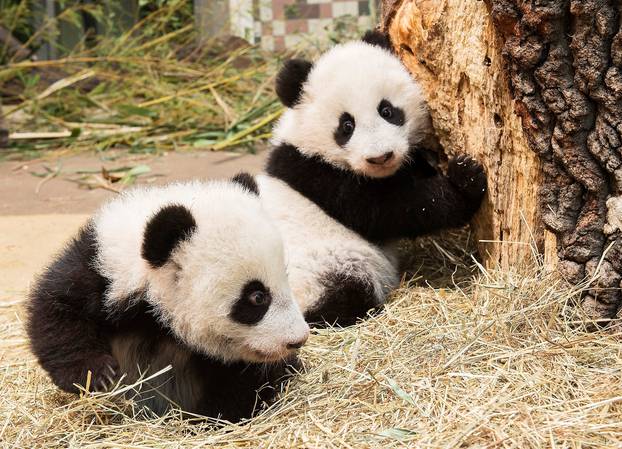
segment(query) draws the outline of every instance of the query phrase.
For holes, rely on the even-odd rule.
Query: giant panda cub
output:
[[[383,303],[389,291],[398,285],[397,260],[389,249],[397,238],[413,238],[445,228],[458,227],[467,224],[479,207],[486,190],[486,178],[482,167],[465,155],[450,160],[446,177],[427,163],[418,145],[428,123],[425,101],[419,86],[392,50],[388,38],[379,32],[369,32],[362,40],[335,46],[314,63],[299,59],[287,60],[277,77],[276,92],[286,109],[273,131],[275,145],[270,154],[265,173],[257,178],[261,198],[284,238],[290,285],[309,323],[349,325]]]
[[[309,329],[288,285],[282,239],[260,204],[255,183],[249,175],[240,174],[232,181],[194,182],[128,191],[103,207],[86,225],[36,282],[29,298],[29,316],[27,328],[34,354],[57,386],[69,392],[78,391],[74,384],[84,384],[89,370],[92,374],[91,389],[103,390],[125,373],[125,383],[133,382],[143,374],[151,374],[171,364],[172,370],[155,379],[136,399],[157,414],[164,414],[174,404],[186,412],[234,421],[251,416],[257,405],[270,400],[288,372],[287,363],[296,361],[295,351],[305,343]]]

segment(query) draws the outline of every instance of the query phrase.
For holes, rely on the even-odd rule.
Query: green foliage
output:
[[[193,16],[187,6],[192,2],[179,0],[152,0],[141,4],[137,13],[141,19],[124,31],[114,27],[115,13],[101,6],[89,10],[103,27],[104,33],[81,41],[60,60],[11,62],[0,67],[0,93],[4,85],[19,86],[19,92],[5,99],[3,108],[14,133],[30,133],[25,138],[12,140],[10,148],[2,152],[1,158],[39,157],[49,151],[106,150],[110,148],[125,148],[134,153],[154,153],[173,150],[246,148],[250,151],[270,136],[270,124],[280,115],[281,107],[275,97],[272,81],[278,66],[277,57],[237,41],[213,41],[198,45]],[[60,19],[72,24],[87,13],[85,6],[66,0],[65,10],[43,26],[53,30]]]
[[[28,0],[0,0],[0,26],[7,30],[12,30],[13,34],[18,38],[27,38],[32,32],[32,25],[30,21],[32,14],[30,3]]]
[[[165,27],[168,31],[178,30],[194,20],[193,4],[192,0],[138,0],[139,10],[139,19],[144,19],[154,12],[165,9],[169,13],[164,15]]]
[[[32,13],[30,6],[30,2],[26,0],[0,0],[0,25],[3,29],[11,32],[16,39],[24,41],[33,33],[31,19]],[[5,64],[8,60],[8,50],[6,44],[0,40],[0,64]]]

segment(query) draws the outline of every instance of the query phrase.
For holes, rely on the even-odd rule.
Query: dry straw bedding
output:
[[[614,331],[590,331],[586,320],[571,304],[580,292],[541,270],[531,268],[529,276],[506,272],[481,272],[458,286],[448,281],[446,287],[419,285],[402,288],[382,314],[345,330],[328,330],[315,333],[301,353],[307,370],[291,382],[276,404],[254,419],[238,425],[192,424],[172,416],[167,419],[133,419],[131,404],[115,393],[77,398],[59,392],[38,367],[27,350],[22,324],[23,302],[0,308],[1,349],[0,440],[5,447],[193,447],[197,446],[250,447],[523,447],[622,447],[622,343]]]

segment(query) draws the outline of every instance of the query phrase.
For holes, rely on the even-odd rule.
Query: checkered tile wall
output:
[[[326,34],[335,19],[344,16],[350,16],[356,19],[360,29],[372,28],[372,17],[370,10],[376,2],[372,0],[253,0],[255,41],[267,50],[282,50],[296,45],[304,36],[319,37]]]

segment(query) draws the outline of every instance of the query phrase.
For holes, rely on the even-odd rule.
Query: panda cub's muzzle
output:
[[[247,351],[246,358],[251,361],[260,362],[273,362],[281,360],[286,360],[295,355],[296,352],[307,342],[309,334],[308,326],[302,336],[291,341],[287,341],[269,350],[256,348],[251,345],[245,345]]]
[[[379,156],[375,157],[366,158],[367,162],[373,165],[383,165],[387,163],[393,159],[395,154],[391,151],[383,154]]]

